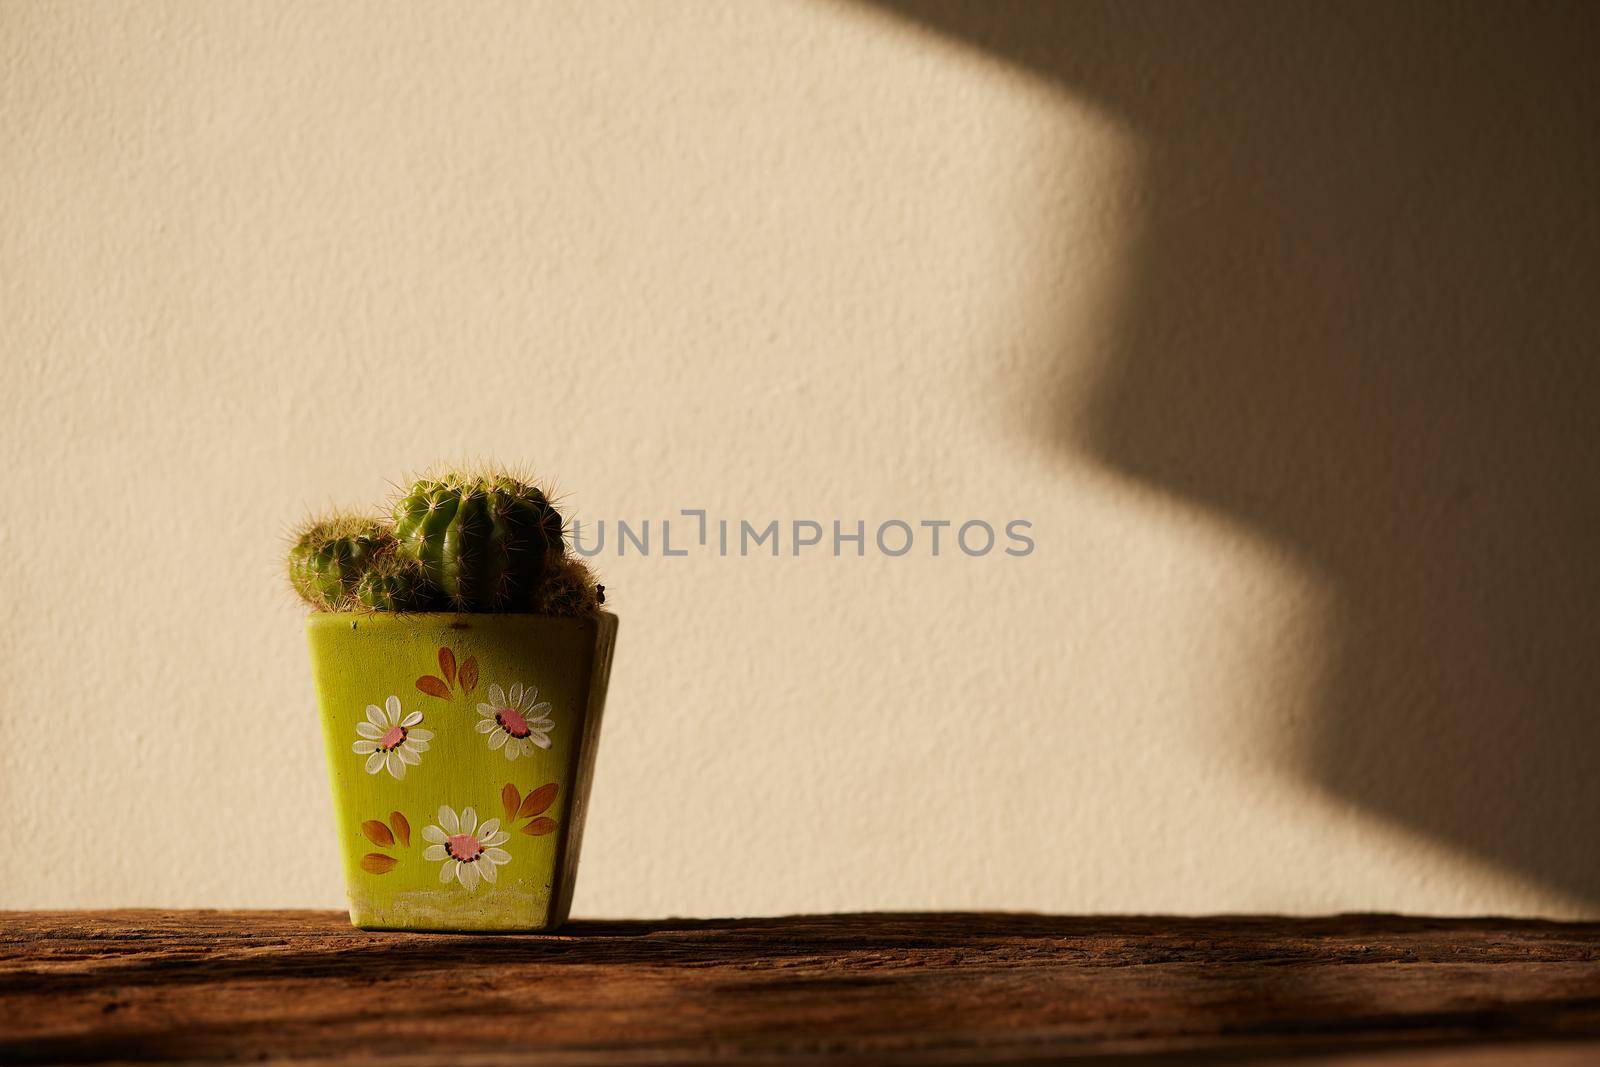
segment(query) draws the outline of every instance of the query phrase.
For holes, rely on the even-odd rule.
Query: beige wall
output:
[[[337,905],[341,897],[299,611],[278,582],[282,532],[309,509],[375,499],[402,473],[451,456],[527,463],[557,478],[581,519],[658,519],[692,506],[729,518],[1032,520],[1032,556],[600,558],[623,628],[576,909],[598,915],[906,908],[1213,911],[1371,909],[1600,915],[1594,654],[1596,155],[1584,9],[1451,9],[1448,19],[1309,8],[962,7],[709,2],[399,5],[10,3],[0,6],[0,553],[0,906]]]

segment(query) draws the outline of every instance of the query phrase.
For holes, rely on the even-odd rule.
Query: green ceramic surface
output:
[[[609,612],[593,619],[507,614],[320,614],[308,619],[308,634],[353,924],[370,929],[535,931],[563,923],[569,909],[617,622]]]

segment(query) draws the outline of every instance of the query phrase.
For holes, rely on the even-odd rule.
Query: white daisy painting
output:
[[[512,855],[500,846],[509,841],[509,834],[500,829],[500,819],[490,819],[479,825],[475,811],[471,806],[464,808],[458,813],[448,805],[439,807],[438,823],[426,826],[421,833],[429,844],[424,853],[424,859],[441,863],[439,878],[441,883],[457,882],[470,891],[475,891],[481,881],[492,883],[497,881],[497,868],[510,862]]]
[[[366,710],[366,720],[355,726],[359,737],[352,746],[353,753],[367,756],[364,770],[371,775],[386,770],[396,780],[405,778],[407,767],[419,765],[423,753],[428,751],[433,734],[419,725],[424,720],[422,711],[404,712],[399,696],[390,695],[382,708],[370,704]]]
[[[548,702],[538,702],[537,688],[516,683],[506,692],[499,684],[492,684],[488,691],[488,701],[476,704],[480,719],[476,727],[478,733],[488,735],[488,745],[491,750],[502,750],[507,760],[515,760],[521,756],[533,756],[535,748],[548,749],[551,745],[550,732],[556,727],[549,715],[552,705]]]

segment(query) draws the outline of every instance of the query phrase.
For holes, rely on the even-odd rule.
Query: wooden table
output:
[[[741,920],[578,922],[555,936],[406,935],[357,932],[339,912],[0,912],[0,1063],[298,1058],[307,1062],[597,1063],[1032,1062],[1074,1058],[1117,1063],[1295,1059],[1320,1063],[1600,1064],[1600,925],[1352,916],[1319,919],[1062,917],[1009,914],[860,914]]]

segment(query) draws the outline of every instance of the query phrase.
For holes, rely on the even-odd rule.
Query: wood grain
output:
[[[1313,1054],[1343,1064],[1348,1052],[1389,1049],[1381,1063],[1600,1062],[1600,925],[1350,916],[1320,919],[1065,917],[1001,914],[862,914],[743,920],[573,923],[557,935],[511,937],[365,933],[329,912],[0,913],[0,1063],[296,1058],[319,1063],[376,1057],[405,1063],[930,1062],[1032,1062],[1065,1059],[1184,1062]]]

